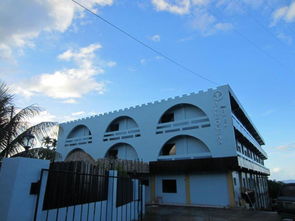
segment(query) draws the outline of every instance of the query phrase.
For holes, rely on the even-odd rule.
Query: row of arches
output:
[[[160,118],[156,130],[156,134],[160,134],[166,131],[161,131],[171,125],[167,125],[167,123],[176,122],[182,121],[182,125],[185,126],[184,130],[199,128],[198,124],[203,124],[199,127],[207,126],[205,124],[209,122],[209,120],[205,112],[198,107],[194,105],[186,103],[182,103],[173,106],[165,111]],[[139,127],[136,121],[132,118],[128,116],[120,116],[112,121],[106,128],[103,141],[108,141],[129,138],[137,137],[141,136]],[[91,132],[87,126],[83,125],[79,125],[72,129],[68,135],[66,139],[71,139],[79,137],[87,136],[91,136]],[[196,119],[193,121],[188,121],[192,119]],[[172,125],[172,127],[176,125]]]
[[[204,142],[197,138],[192,136],[186,135],[180,135],[171,138],[161,147],[157,157],[160,159],[169,156],[174,158],[178,156],[186,156],[201,157],[205,155],[207,156],[211,156],[211,152]],[[117,143],[108,149],[104,156],[106,158],[117,159],[134,160],[138,160],[139,158],[138,154],[135,148],[131,145],[127,143]],[[67,155],[66,160],[73,160],[80,159],[84,157],[88,159],[90,155],[84,152],[82,149],[76,148]]]

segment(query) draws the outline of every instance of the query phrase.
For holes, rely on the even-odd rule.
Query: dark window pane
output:
[[[176,180],[162,180],[162,192],[165,193],[177,193],[177,189]]]
[[[161,119],[161,123],[165,123],[174,121],[174,113],[167,113],[163,115]]]
[[[173,143],[167,143],[169,144],[165,144],[162,149],[161,155],[175,155],[176,153],[176,145]]]
[[[118,131],[119,129],[119,124],[117,123],[112,123],[109,128],[109,131]]]
[[[118,150],[116,149],[112,150],[109,150],[108,158],[115,159],[117,159],[118,158],[117,154],[118,156]]]

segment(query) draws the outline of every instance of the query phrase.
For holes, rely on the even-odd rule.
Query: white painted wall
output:
[[[36,199],[36,195],[29,195],[30,191],[31,183],[39,180],[42,168],[48,169],[49,165],[49,161],[26,158],[8,158],[4,159],[0,173],[0,219],[3,221],[15,221],[20,220],[25,221],[29,221],[33,220],[34,215],[34,211]]]
[[[75,148],[80,148],[91,155],[95,159],[104,157],[109,148],[115,144],[123,142],[129,144],[136,149],[139,159],[146,161],[157,161],[161,147],[170,139],[179,135],[186,135],[193,136],[201,140],[209,149],[213,157],[224,157],[237,155],[235,144],[235,140],[232,122],[229,97],[229,86],[223,86],[213,90],[211,89],[207,91],[175,98],[127,109],[117,111],[102,115],[61,124],[62,129],[59,133],[57,150],[62,154],[64,159],[68,153]],[[156,129],[161,116],[170,108],[179,104],[188,104],[196,106],[204,112],[209,119],[210,127],[200,128],[195,129],[183,130],[181,126],[179,131],[171,132],[165,132],[161,134],[156,134]],[[129,138],[103,142],[103,137],[105,132],[112,121],[121,116],[127,116],[133,119],[137,124],[140,131],[140,137]],[[90,129],[93,138],[91,144],[87,144],[67,147],[65,147],[65,140],[71,130],[76,126],[84,123]],[[188,108],[181,111],[186,111],[186,118],[195,117],[195,112]],[[217,91],[223,95],[216,98]]]
[[[190,178],[190,183],[191,191],[190,189],[191,196],[191,200],[192,204],[199,205],[204,205],[219,206],[223,207],[224,206],[229,206],[230,203],[229,198],[228,186],[227,181],[227,177],[225,173],[212,173],[208,174],[199,174],[191,175]]]
[[[170,204],[185,204],[186,202],[185,182],[184,175],[160,175],[155,177],[156,192],[156,196],[159,202],[159,203]],[[176,180],[177,188],[177,193],[164,193],[162,190],[162,180],[166,180],[164,179],[174,179]]]

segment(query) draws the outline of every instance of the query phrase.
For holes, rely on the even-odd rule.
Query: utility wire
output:
[[[284,63],[283,63],[275,57],[262,48],[254,41],[249,38],[241,32],[239,31],[235,28],[233,28],[233,31],[238,35],[245,40],[259,51],[277,63],[281,66],[288,69],[288,67],[286,67]],[[214,15],[211,10],[207,10],[213,15]],[[221,17],[220,15],[219,17]]]
[[[217,83],[196,72],[182,64],[175,60],[171,58],[167,55],[153,48],[147,44],[130,34],[126,31],[99,15],[94,12],[78,2],[74,0],[71,0],[75,3],[98,18],[112,27],[130,38],[148,49],[164,58],[175,65],[192,74],[215,85],[217,85]]]

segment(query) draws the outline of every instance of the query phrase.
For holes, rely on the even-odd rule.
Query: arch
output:
[[[182,157],[186,155],[189,156],[199,157],[204,156],[211,156],[211,153],[209,149],[206,144],[199,139],[195,137],[188,135],[179,135],[171,138],[163,145],[159,153],[159,157],[166,156],[179,156],[181,155]]]
[[[176,121],[189,119],[201,117],[205,117],[207,116],[203,110],[196,106],[188,103],[181,103],[176,105],[175,105],[166,110],[162,115],[159,120],[158,123],[166,123]]]
[[[95,164],[95,160],[91,157],[92,156],[83,150],[79,148],[75,148],[75,149],[69,152],[66,157],[64,161],[66,162],[73,161],[81,161],[88,162],[94,164]]]
[[[110,132],[122,130],[126,130],[136,128],[138,128],[138,125],[134,119],[128,116],[120,116],[113,120],[108,126],[106,132]]]
[[[105,155],[106,158],[118,159],[133,160],[138,160],[138,155],[134,147],[133,148],[130,144],[124,143],[117,143],[109,148]]]
[[[75,127],[70,131],[70,132],[67,137],[67,139],[73,138],[86,136],[90,136],[91,134],[91,132],[87,126],[83,125],[79,125]]]

